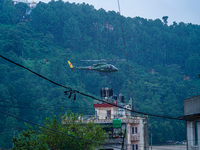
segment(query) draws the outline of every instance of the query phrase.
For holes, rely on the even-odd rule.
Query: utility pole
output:
[[[125,128],[123,139],[121,150],[125,149],[124,148],[124,141],[126,134],[126,130]]]
[[[16,132],[16,128],[14,131],[14,137],[15,139]],[[13,142],[12,147],[14,147],[14,143]]]
[[[151,133],[151,150],[152,150],[152,138],[153,130]]]

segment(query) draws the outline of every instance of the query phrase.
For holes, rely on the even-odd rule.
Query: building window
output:
[[[111,110],[107,110],[107,117],[110,118],[111,118]]]
[[[138,150],[138,144],[133,144],[132,146],[132,150]]]
[[[193,134],[194,142],[194,146],[197,146],[198,144],[198,129],[197,122],[193,122]]]
[[[137,129],[139,128],[135,127],[135,134],[139,133],[138,132]]]
[[[132,134],[137,134],[138,132],[138,128],[136,127],[132,127]]]
[[[97,111],[95,111],[95,116],[97,119]]]
[[[136,144],[136,150],[138,150],[138,144]]]

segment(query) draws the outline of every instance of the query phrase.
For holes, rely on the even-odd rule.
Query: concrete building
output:
[[[119,98],[117,101],[117,96],[113,94],[113,90],[108,88],[102,88],[100,93],[103,100],[102,102],[96,101],[94,102],[93,107],[95,109],[95,113],[94,115],[86,116],[79,117],[79,122],[81,119],[81,123],[86,124],[90,122],[92,122],[96,124],[98,124],[105,130],[106,134],[106,141],[100,145],[100,146],[99,150],[117,150],[121,149],[126,150],[149,150],[148,124],[148,118],[146,117],[142,117],[135,114],[133,116],[131,113],[132,103],[131,99],[128,105],[125,102],[123,94],[119,94]]]
[[[187,134],[187,150],[200,150],[200,95],[198,96],[192,97],[184,100],[184,116],[182,118],[187,120],[186,126]]]
[[[95,114],[96,115],[87,117],[82,121],[86,123],[92,121],[97,124],[99,124],[106,130],[107,138],[106,142],[102,145],[101,149],[111,150],[120,149],[129,150],[148,150],[149,147],[148,142],[149,138],[148,137],[148,125],[147,118],[136,116],[131,116],[131,115],[130,111],[105,103],[97,103],[92,106],[95,108]],[[124,103],[122,103],[116,100],[111,100],[105,99],[110,102],[111,102],[116,105],[116,104],[128,109],[132,109],[130,104],[128,105]]]

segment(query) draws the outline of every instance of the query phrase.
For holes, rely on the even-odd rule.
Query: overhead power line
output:
[[[25,107],[30,108],[45,108],[43,107],[48,108],[73,108],[88,109],[95,109],[92,107],[86,107],[72,106],[62,105],[58,105],[54,104],[53,106],[53,104],[49,105],[50,104],[46,105],[48,104],[39,103],[35,104],[35,103],[30,105],[30,103],[26,102],[17,102],[17,103],[12,101],[6,100],[0,100],[0,103],[2,102],[4,103],[13,104],[15,105],[9,105],[5,106],[7,105],[2,105],[0,104],[0,106],[11,107],[15,107],[24,108],[22,107],[27,108]]]
[[[0,104],[0,107],[9,107],[24,108],[46,108],[44,109],[49,108],[68,108],[66,109],[70,108],[74,109],[72,108],[77,109],[75,108],[82,109],[95,109],[91,107],[85,107],[73,106],[59,105],[47,105],[43,104],[37,105],[17,105],[17,103],[8,103],[11,104],[15,104],[13,105],[4,105]]]
[[[59,133],[64,134],[64,135],[79,139],[81,139],[94,143],[103,144],[92,140],[83,138],[76,136],[65,133],[51,128],[43,126],[44,125],[40,125],[30,121],[24,119],[13,115],[2,111],[0,111],[0,113],[5,114],[6,115],[17,119],[28,123],[36,126],[41,127],[48,130]]]
[[[33,71],[28,68],[21,65],[5,57],[1,55],[0,56],[0,57],[18,66],[27,70],[40,77],[56,85],[67,89],[71,91],[72,89],[69,87],[67,87],[58,83],[55,82],[39,74]]]
[[[67,107],[69,108],[65,107],[61,108],[62,107],[54,107],[56,108],[50,107],[38,107],[26,106],[22,106],[8,105],[0,105],[0,107],[4,108],[8,107],[6,108],[14,108],[27,109],[31,109],[37,111],[42,111],[47,110],[51,109],[49,110],[54,110],[56,113],[61,112],[68,110],[74,111],[77,110],[75,111],[79,110],[83,110],[88,113],[91,111],[87,109],[95,109],[93,108],[76,107]],[[48,111],[51,112],[53,111]]]
[[[78,93],[87,97],[89,97],[95,100],[105,103],[109,104],[116,107],[124,109],[128,111],[132,111],[131,112],[140,114],[154,117],[158,117],[167,119],[180,120],[185,120],[187,119],[183,119],[172,117],[167,116],[157,115],[151,114],[138,111],[131,110],[115,104],[113,103],[108,102],[103,100],[98,99],[92,96],[75,90],[72,90]]]
[[[158,117],[167,119],[180,120],[188,120],[186,119],[182,119],[173,117],[158,115],[151,114],[143,112],[132,110],[128,109],[118,105],[102,100],[90,95],[84,93],[76,90],[72,90],[72,88],[64,86],[49,79],[29,69],[15,62],[10,60],[11,59],[6,58],[1,55],[0,56],[0,57],[14,64],[27,70],[44,79],[58,86],[62,87],[66,89],[68,89],[68,91],[65,91],[66,96],[67,95],[69,94],[69,99],[72,95],[73,93],[74,95],[74,101],[76,97],[75,94],[77,93],[84,96],[88,97],[101,102],[109,104],[116,107],[124,109],[128,111],[130,111],[134,113],[138,113],[138,114],[150,116],[154,117]]]
[[[100,145],[104,145],[106,144],[102,143],[92,140],[84,138],[83,138],[76,136],[65,133],[51,128],[43,126],[44,125],[40,125],[30,121],[24,119],[8,113],[1,111],[0,112],[1,113],[6,115],[17,119],[28,123],[36,126],[41,127],[50,131],[51,131],[63,134],[67,136],[69,136],[73,138],[80,139],[93,143],[102,144]],[[119,149],[118,147],[110,146],[108,147],[111,147]]]
[[[18,129],[17,127],[16,129],[8,130],[0,130],[0,132],[8,132],[20,130],[25,130],[20,128]]]

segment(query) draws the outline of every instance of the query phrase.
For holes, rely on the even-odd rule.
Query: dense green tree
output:
[[[24,22],[28,21],[29,17],[28,14],[31,10],[27,4],[25,3],[19,3],[15,5],[15,15],[17,19],[18,17],[18,22]]]
[[[200,81],[196,78],[199,73],[200,39],[200,26],[191,24],[179,23],[174,22],[172,25],[166,25],[159,19],[154,20],[137,17],[133,18],[120,16],[119,13],[112,11],[107,12],[103,9],[96,10],[94,7],[84,3],[78,4],[60,1],[52,1],[48,3],[39,2],[36,8],[32,9],[30,15],[26,4],[20,3],[14,6],[11,0],[2,0],[0,3],[0,54],[39,73],[44,76],[61,84],[97,97],[99,97],[99,90],[103,87],[111,87],[116,95],[120,93],[124,94],[127,102],[129,101],[130,97],[134,97],[134,103],[136,110],[154,114],[161,114],[167,116],[179,117],[183,115],[183,99],[199,94]],[[39,123],[43,123],[44,118],[54,115],[60,115],[70,109],[74,113],[84,113],[84,115],[94,115],[93,100],[77,94],[76,100],[71,99],[64,95],[65,89],[56,86],[0,58],[0,100],[2,110],[8,112],[19,115],[25,119]],[[156,119],[149,119],[150,129],[158,133],[154,138],[155,143],[165,142],[172,139],[177,140],[183,140],[185,132],[184,123],[173,121]],[[128,62],[111,62],[120,69],[119,71],[109,76],[100,76],[97,72],[77,70],[72,73],[66,61],[70,59],[74,66],[86,66],[93,65],[89,62],[81,62],[78,60],[89,59],[116,59],[125,58],[128,57]],[[9,125],[25,127],[19,121],[1,116],[0,127],[2,130],[1,134],[0,147],[4,148],[8,148],[12,147],[11,138],[13,134],[4,135],[2,131],[11,128]],[[124,47],[120,20],[122,20],[124,31],[124,35],[126,42],[127,56]],[[167,126],[169,126],[170,135],[165,135]],[[38,132],[26,134],[36,136]],[[28,20],[22,20],[23,16]],[[128,70],[127,66],[129,66],[130,72]],[[60,109],[62,105],[64,109]]]
[[[0,11],[1,9],[0,18],[0,23],[5,24],[14,24],[16,20],[14,13],[15,13],[15,10],[12,3],[12,0],[2,0],[1,3],[1,7]]]
[[[168,16],[164,16],[162,17],[164,24],[167,24],[168,23],[167,18],[168,20]]]
[[[18,137],[20,138],[13,138],[13,141],[14,145],[13,149],[53,149],[51,150],[58,149],[75,149],[79,150],[86,149],[94,149],[98,147],[100,143],[104,141],[105,139],[105,134],[101,127],[91,122],[89,123],[83,124],[81,120],[78,119],[82,116],[76,114],[76,115],[70,112],[68,112],[62,119],[62,123],[57,120],[56,116],[55,115],[52,119],[46,118],[46,119],[44,126],[47,128],[41,128],[40,131],[29,129],[27,131],[23,131],[23,133]],[[52,131],[48,129],[56,130]]]
[[[200,64],[200,58],[198,54],[194,54],[189,57],[188,58],[186,61],[186,66],[185,67],[187,71],[187,74],[192,77],[196,77],[199,72],[200,66],[199,68]]]

